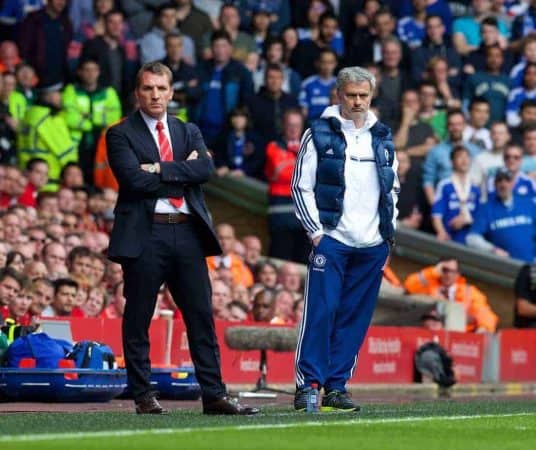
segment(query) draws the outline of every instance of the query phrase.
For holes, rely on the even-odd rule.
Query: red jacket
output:
[[[279,141],[273,141],[268,144],[266,151],[265,173],[269,186],[269,195],[291,197],[291,181],[293,172],[297,157],[297,152],[299,149],[299,144],[290,147]]]

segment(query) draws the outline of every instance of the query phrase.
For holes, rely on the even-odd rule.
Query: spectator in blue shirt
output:
[[[523,85],[512,90],[509,95],[506,113],[506,118],[507,122],[510,127],[516,127],[520,124],[521,120],[519,112],[523,102],[527,100],[532,100],[536,99],[536,63],[528,63],[525,68]]]
[[[518,196],[513,193],[514,179],[511,173],[506,169],[499,169],[494,176],[496,195],[490,196],[487,202],[482,205],[476,215],[474,223],[466,239],[466,243],[472,247],[489,253],[493,253],[499,256],[508,257],[531,263],[535,256],[535,242],[536,206],[532,198]]]
[[[479,204],[480,191],[478,187],[472,183],[469,174],[471,159],[469,152],[465,147],[458,145],[453,148],[450,154],[452,166],[452,172],[451,176],[440,181],[437,187],[435,199],[432,209],[432,223],[439,241],[451,240],[458,243],[463,244],[468,233]]]
[[[450,153],[455,146],[462,145],[469,150],[472,159],[480,152],[480,148],[470,143],[463,142],[463,132],[465,125],[465,118],[462,111],[458,109],[450,111],[447,116],[447,122],[448,138],[431,149],[427,156],[423,165],[423,187],[427,200],[431,206],[434,202],[436,185],[440,182],[439,181],[451,175],[452,167],[450,157]]]
[[[514,194],[520,196],[526,196],[533,199],[536,195],[536,186],[534,181],[524,172],[521,169],[523,158],[523,148],[514,144],[509,144],[506,148],[503,154],[504,167],[511,173],[514,181],[513,190]],[[490,176],[488,179],[488,186],[487,188],[488,196],[495,194],[495,183],[494,176]]]
[[[517,17],[514,21],[512,25],[512,33],[511,40],[514,45],[518,44],[521,39],[526,36],[533,34],[536,30],[536,1],[532,0],[531,5],[525,13]]]
[[[420,47],[425,36],[425,27],[427,0],[413,0],[412,2],[414,9],[413,15],[400,18],[397,25],[397,32],[399,39],[407,44],[412,49]]]
[[[524,155],[523,162],[521,168],[522,171],[532,176],[536,175],[536,123],[531,123],[524,127],[523,132],[523,143]]]
[[[522,57],[520,62],[514,66],[510,72],[511,83],[511,87],[514,88],[522,86],[525,70],[528,63],[536,63],[536,35],[530,35],[523,39],[522,50]]]
[[[334,73],[337,63],[337,55],[332,49],[323,49],[316,60],[317,74],[309,77],[303,81],[299,98],[299,102],[304,114],[308,121],[316,119],[320,117],[326,107],[330,105],[330,92],[335,84],[336,80]]]
[[[480,25],[481,21],[491,14],[491,0],[472,0],[472,6],[473,14],[455,20],[453,26],[453,43],[458,53],[464,56],[468,55],[471,51],[475,50],[480,46],[481,40]],[[508,36],[508,29],[505,21],[499,20],[498,27],[504,41],[504,48],[507,44],[506,39]]]

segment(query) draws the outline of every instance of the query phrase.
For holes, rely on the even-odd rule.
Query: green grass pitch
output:
[[[198,410],[177,410],[164,417],[137,416],[131,413],[34,413],[0,414],[0,449],[78,450],[93,449],[101,450],[172,449],[236,449],[299,450],[303,449],[414,450],[444,450],[457,449],[486,450],[533,449],[536,444],[536,400],[500,399],[493,400],[444,400],[366,405],[361,413],[336,413],[311,415],[293,412],[290,408],[274,407],[264,409],[262,415],[254,417],[203,417]]]

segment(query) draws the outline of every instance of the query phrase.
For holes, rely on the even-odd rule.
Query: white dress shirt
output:
[[[155,213],[178,213],[191,214],[185,198],[181,206],[178,208],[172,205],[168,198],[161,198],[157,200],[155,208]],[[158,120],[146,114],[140,110],[141,115],[151,134],[155,142],[158,152],[160,149],[158,138],[158,131],[156,127]],[[161,120],[163,124],[163,130],[169,142],[172,149],[172,142],[167,121],[167,112]]]

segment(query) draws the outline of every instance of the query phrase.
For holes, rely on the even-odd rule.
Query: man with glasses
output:
[[[491,195],[486,203],[482,204],[478,211],[473,225],[466,239],[467,245],[487,253],[493,253],[499,256],[508,257],[531,263],[534,259],[536,250],[534,240],[536,207],[532,197],[516,195],[513,191],[514,183],[514,178],[511,172],[505,168],[500,168],[495,175],[495,195]]]
[[[536,186],[534,180],[521,170],[524,153],[522,147],[510,143],[505,150],[503,156],[504,167],[511,173],[514,180],[513,192],[517,195],[532,198],[536,195]],[[487,184],[487,194],[490,195],[495,193],[495,183],[494,176],[489,176]]]
[[[463,304],[466,314],[466,332],[495,332],[498,321],[498,318],[489,306],[486,296],[478,289],[469,283],[459,272],[458,262],[455,258],[447,257],[442,259],[434,266],[425,267],[421,271],[410,274],[404,282],[404,287],[409,294],[419,294],[426,295],[446,301]]]

